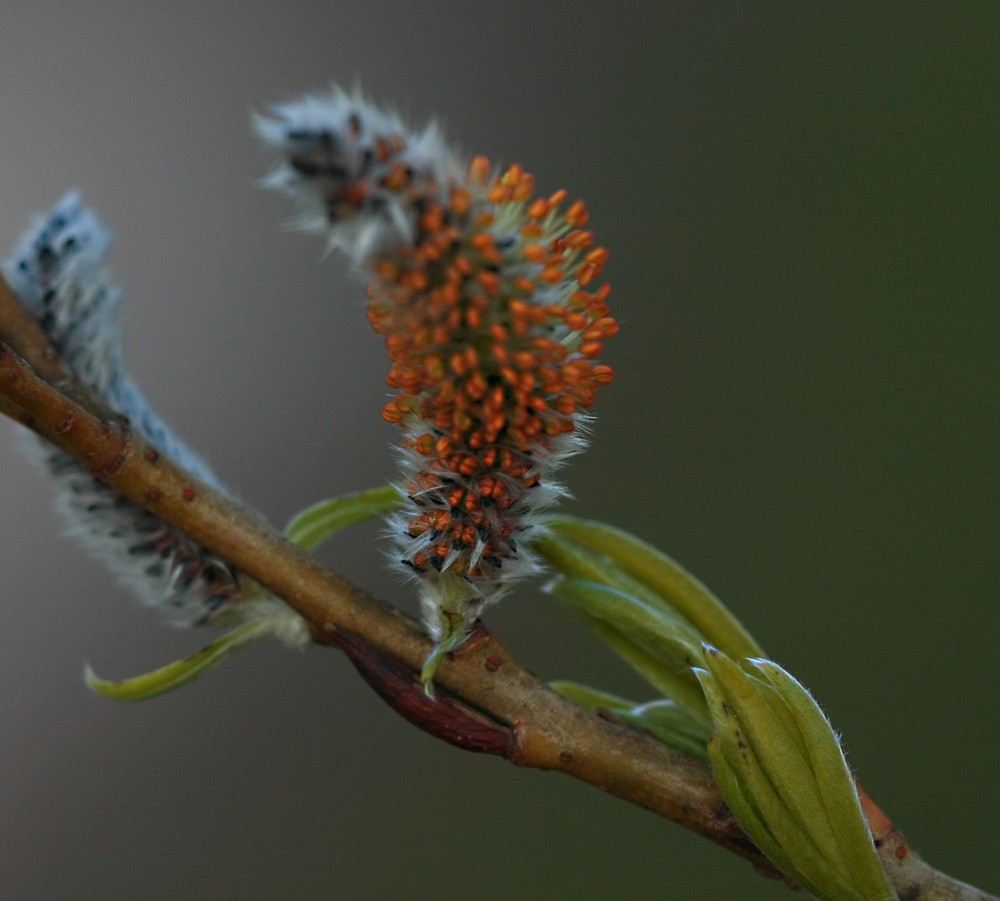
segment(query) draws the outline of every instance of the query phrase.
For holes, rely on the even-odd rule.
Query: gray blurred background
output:
[[[250,110],[352,78],[419,124],[436,115],[463,149],[525,164],[545,192],[564,186],[587,201],[600,242],[610,248],[614,309],[624,328],[607,352],[618,378],[599,398],[593,448],[566,471],[575,511],[630,527],[676,556],[727,600],[773,656],[812,688],[831,716],[865,785],[935,865],[997,892],[997,781],[997,383],[999,9],[994,3],[908,4],[361,2],[5,3],[0,14],[0,246],[10,246],[32,213],[78,185],[117,235],[113,263],[126,292],[131,367],[157,407],[236,489],[278,524],[316,498],[378,484],[391,475],[393,430],[380,419],[387,359],[365,320],[363,291],[316,239],[281,230],[288,206],[254,185],[270,164],[249,129]],[[254,647],[187,689],[143,705],[118,705],[89,695],[81,680],[85,660],[109,678],[131,675],[197,649],[205,636],[167,629],[60,536],[47,485],[19,456],[14,426],[0,423],[0,685],[0,896],[6,899],[785,898],[785,890],[683,829],[570,780],[459,752],[417,732],[380,704],[336,652]],[[645,688],[549,598],[528,585],[487,616],[490,627],[534,670],[645,698]],[[383,572],[375,526],[345,534],[324,559],[396,603],[413,608],[411,594]]]

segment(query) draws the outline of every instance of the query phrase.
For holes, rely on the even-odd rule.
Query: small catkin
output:
[[[411,134],[398,119],[371,106],[360,95],[335,88],[328,94],[280,106],[258,121],[258,132],[283,155],[283,164],[264,182],[290,195],[299,210],[298,226],[325,234],[331,245],[347,253],[368,279],[369,321],[385,340],[391,363],[387,383],[395,393],[381,415],[401,429],[403,512],[390,519],[394,564],[419,582],[424,624],[439,646],[423,675],[428,681],[441,654],[461,643],[486,604],[498,600],[517,579],[537,568],[525,544],[541,513],[565,492],[552,475],[584,442],[583,433],[598,389],[612,380],[611,368],[598,362],[605,341],[619,329],[607,308],[608,284],[595,285],[607,257],[586,228],[588,213],[580,201],[568,203],[566,191],[535,197],[533,178],[517,164],[497,173],[482,156],[464,164],[444,143],[435,125]]]
[[[176,437],[151,408],[124,370],[122,329],[118,313],[121,295],[105,263],[111,238],[94,213],[83,205],[76,192],[64,196],[46,216],[37,217],[3,266],[4,276],[76,376],[99,394],[109,407],[129,419],[133,429],[168,457],[206,483],[221,487],[207,464]],[[221,624],[252,619],[268,619],[270,632],[297,646],[309,640],[303,619],[260,586],[181,532],[95,478],[71,457],[34,438],[25,444],[31,457],[42,463],[55,479],[59,509],[71,535],[145,603],[158,608],[179,625]]]

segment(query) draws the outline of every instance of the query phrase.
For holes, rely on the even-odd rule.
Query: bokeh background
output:
[[[32,213],[77,185],[117,234],[113,262],[126,291],[131,367],[157,407],[239,492],[278,524],[315,499],[380,483],[392,474],[391,429],[380,420],[387,360],[365,321],[363,291],[317,239],[281,230],[289,208],[254,184],[270,165],[248,127],[252,109],[353,78],[418,124],[436,115],[463,149],[525,164],[545,192],[563,186],[587,200],[600,241],[610,249],[614,308],[624,327],[607,352],[618,378],[600,397],[592,450],[567,469],[573,511],[623,524],[668,550],[728,600],[772,655],[813,689],[840,730],[862,781],[935,865],[989,889],[1000,890],[997,856],[998,418],[997,410],[1000,9],[993,3],[899,4],[508,2],[4,2],[0,18],[0,246],[10,246]],[[218,899],[785,898],[783,888],[684,830],[561,776],[529,772],[447,747],[417,732],[381,705],[336,652],[254,647],[185,690],[143,705],[118,705],[89,695],[80,678],[85,660],[109,678],[128,676],[197,649],[205,636],[168,630],[58,534],[47,485],[20,457],[15,427],[0,423],[0,895],[6,899]],[[645,688],[550,598],[527,586],[488,615],[488,623],[533,670],[645,698]],[[324,559],[380,594],[412,609],[411,594],[383,572],[375,526],[345,534]]]

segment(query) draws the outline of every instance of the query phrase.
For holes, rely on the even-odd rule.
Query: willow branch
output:
[[[10,415],[70,455],[112,488],[177,528],[274,592],[308,621],[315,643],[342,648],[368,683],[401,714],[421,728],[459,747],[498,755],[518,765],[563,772],[674,821],[751,862],[762,874],[783,877],[748,839],[723,802],[708,765],[660,743],[647,734],[585,711],[564,699],[519,664],[485,628],[441,664],[436,677],[437,700],[426,698],[417,675],[432,645],[413,621],[314,561],[253,513],[190,476],[131,430],[130,425],[73,380],[46,339],[4,285],[0,284],[0,412]],[[926,868],[939,882],[969,890],[955,894],[938,894],[929,877],[909,892],[907,899],[987,899],[991,897]]]

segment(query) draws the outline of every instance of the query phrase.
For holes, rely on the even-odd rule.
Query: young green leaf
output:
[[[607,557],[618,567],[664,600],[674,610],[690,622],[704,637],[706,641],[734,658],[762,656],[763,651],[732,613],[706,586],[670,557],[637,537],[623,530],[601,522],[580,519],[563,514],[554,514],[545,518],[546,527],[559,535],[573,539],[589,549]]]
[[[85,668],[85,681],[92,690],[106,697],[122,701],[142,701],[172,691],[192,681],[219,663],[233,652],[272,631],[267,620],[255,620],[243,624],[217,639],[192,656],[173,662],[148,673],[119,681],[108,681],[97,676],[89,665]]]
[[[308,551],[313,550],[324,541],[343,528],[395,510],[402,506],[403,499],[398,490],[391,485],[381,487],[321,501],[303,510],[294,516],[285,528],[285,534],[288,540]]]
[[[551,687],[560,694],[585,709],[595,712],[606,711],[630,725],[646,730],[663,743],[696,757],[707,760],[707,744],[710,732],[705,723],[692,716],[684,707],[672,700],[663,699],[639,704],[616,695],[574,682],[559,681],[551,683]]]
[[[685,624],[619,589],[584,579],[568,578],[557,581],[552,588],[606,642],[660,691],[679,702],[696,718],[707,724],[707,714],[699,687],[691,669],[701,656],[698,636]]]

